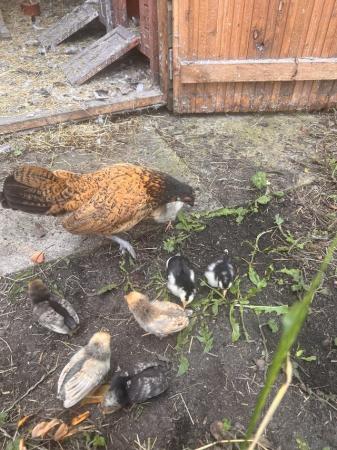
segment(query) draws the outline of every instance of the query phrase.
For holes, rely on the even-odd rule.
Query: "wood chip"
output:
[[[21,417],[18,422],[17,425],[17,429],[18,429],[25,425],[25,424],[31,416],[32,415],[28,415]]]
[[[31,257],[31,261],[36,264],[40,264],[44,262],[45,260],[45,256],[43,252],[41,251],[37,251],[36,253],[35,251]]]
[[[69,429],[68,425],[64,423],[62,423],[56,431],[53,437],[53,438],[55,441],[59,441],[63,439],[68,433]]]
[[[43,437],[53,428],[57,425],[58,425],[62,422],[58,419],[55,418],[48,422],[45,421],[41,422],[34,427],[32,431],[32,438],[38,438]]]
[[[90,416],[90,412],[89,411],[85,411],[85,412],[79,415],[72,418],[71,421],[71,425],[74,426],[75,426],[81,423],[85,420]]]
[[[19,442],[19,450],[27,450],[27,447],[25,446],[25,442],[23,438],[21,438]]]

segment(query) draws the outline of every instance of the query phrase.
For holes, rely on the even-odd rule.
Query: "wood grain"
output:
[[[337,70],[336,64],[337,50],[337,0],[179,0],[175,0],[179,17],[175,18],[176,27],[175,56],[175,112],[223,112],[312,109],[336,106]]]
[[[67,78],[72,84],[81,84],[112,63],[140,43],[140,36],[136,31],[119,26],[90,45],[84,50],[73,58],[63,67]]]
[[[197,62],[183,61],[181,65],[181,80],[182,84],[195,83],[237,82],[274,81],[315,80],[333,80],[337,79],[337,58],[285,58],[281,59],[245,60],[224,60],[220,61],[204,60],[200,60]]]
[[[84,120],[91,119],[99,115],[131,111],[138,109],[150,107],[158,107],[165,104],[165,99],[162,94],[158,89],[155,89],[142,93],[142,95],[130,95],[117,97],[110,101],[102,102],[98,101],[88,102],[81,108],[74,108],[55,111],[49,111],[26,114],[21,116],[8,117],[0,118],[0,134],[5,134],[35,128],[39,128],[69,121]]]

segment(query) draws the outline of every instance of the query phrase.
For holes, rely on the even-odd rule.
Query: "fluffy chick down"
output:
[[[156,300],[156,301],[151,302],[147,296],[135,291],[133,291],[124,297],[128,305],[130,311],[142,329],[146,331],[147,333],[156,335],[157,337],[161,338],[180,331],[188,325],[189,321],[188,316],[190,311],[185,310],[179,305],[169,302]]]
[[[125,407],[130,406],[135,403],[141,403],[146,401],[161,394],[169,388],[169,370],[166,364],[156,362],[154,363],[141,363],[136,366],[130,374],[126,372],[116,372],[113,376],[109,391],[106,393],[102,403],[103,413],[111,413]]]
[[[167,276],[167,286],[170,292],[174,295],[180,299],[184,307],[188,304],[192,302],[196,293],[195,282],[195,274],[191,267],[189,260],[185,257],[178,254],[167,260],[166,264]]]
[[[223,257],[214,262],[210,264],[205,272],[205,276],[209,285],[215,288],[219,288],[223,290],[225,295],[226,292],[231,286],[235,276],[235,269],[228,255],[228,250],[225,250]]]
[[[60,334],[73,334],[77,329],[79,325],[79,319],[77,313],[69,302],[65,299],[59,299],[52,295],[45,284],[39,279],[35,279],[28,284],[28,293],[33,305],[33,317],[43,327]]]
[[[111,353],[110,348],[110,334],[106,332],[98,332],[93,335],[86,346],[82,348],[76,353],[72,357],[69,362],[62,371],[59,378],[57,390],[58,394],[58,398],[62,400],[64,408],[69,408],[76,404],[91,392],[94,388],[98,386],[110,369],[110,357]]]

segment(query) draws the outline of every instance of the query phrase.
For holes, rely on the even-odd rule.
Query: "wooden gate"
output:
[[[312,110],[337,106],[337,37],[337,0],[173,0],[173,81],[174,111],[180,113],[195,113],[294,110]]]

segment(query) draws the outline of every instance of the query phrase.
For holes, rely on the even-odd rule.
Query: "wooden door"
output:
[[[337,0],[173,0],[173,81],[174,111],[180,113],[195,113],[294,110],[312,110],[337,106],[337,40]]]

